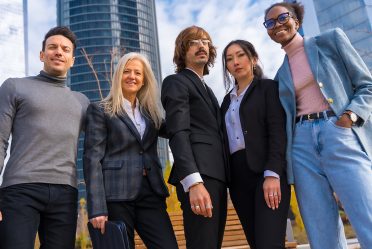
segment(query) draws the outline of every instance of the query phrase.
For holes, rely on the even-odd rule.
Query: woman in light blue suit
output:
[[[372,77],[367,67],[350,43],[343,31],[339,29],[331,30],[316,37],[303,38],[297,32],[302,23],[304,13],[303,5],[284,3],[273,4],[266,10],[264,24],[271,39],[281,44],[286,53],[284,61],[277,73],[276,79],[279,83],[280,98],[287,115],[287,130],[288,142],[287,155],[288,167],[287,171],[289,183],[294,183],[302,217],[313,249],[332,249],[347,248],[343,227],[333,193],[337,194],[355,230],[362,248],[372,248],[372,115]]]

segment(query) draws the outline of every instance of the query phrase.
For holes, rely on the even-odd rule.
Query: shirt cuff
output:
[[[197,183],[203,183],[203,181],[201,177],[200,173],[196,172],[197,173],[193,173],[185,177],[185,178],[180,181],[182,185],[185,192],[189,192],[189,188],[193,185]]]
[[[268,176],[273,177],[280,179],[280,176],[276,173],[270,170],[265,170],[264,173],[264,177],[270,177]]]

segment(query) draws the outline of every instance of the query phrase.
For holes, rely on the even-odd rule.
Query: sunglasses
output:
[[[266,29],[270,30],[274,28],[276,26],[276,22],[281,23],[279,24],[284,24],[288,22],[291,17],[294,17],[288,12],[287,12],[279,15],[276,19],[274,18],[266,20],[263,24],[264,25]]]

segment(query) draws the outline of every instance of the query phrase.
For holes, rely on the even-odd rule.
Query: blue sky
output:
[[[244,39],[248,40],[254,44],[259,54],[261,63],[264,69],[265,74],[269,77],[274,77],[275,72],[282,62],[284,54],[281,50],[279,45],[270,40],[262,24],[263,20],[263,13],[266,8],[276,1],[268,0],[255,1],[243,0],[226,1],[222,0],[156,0],[157,19],[162,73],[162,78],[174,72],[174,66],[172,62],[174,46],[174,42],[179,32],[183,29],[191,25],[197,25],[206,29],[210,34],[214,43],[217,47],[218,56],[215,64],[206,78],[207,83],[213,90],[221,102],[225,92],[222,79],[222,66],[220,54],[227,43],[234,39]],[[43,36],[50,28],[56,25],[56,4],[55,0],[29,0],[28,12],[29,14],[29,73],[32,75],[38,73],[42,67],[39,57],[39,53]]]

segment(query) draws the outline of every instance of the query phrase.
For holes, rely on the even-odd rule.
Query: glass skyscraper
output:
[[[0,86],[8,77],[24,77],[27,73],[27,27],[27,0],[0,0],[0,14],[1,18],[0,33],[0,57],[2,61],[0,68]]]
[[[129,52],[139,52],[146,55],[150,62],[160,87],[161,81],[161,75],[157,29],[155,9],[155,0],[61,0],[57,2],[57,24],[68,26],[78,36],[78,47],[75,54],[75,62],[73,68],[71,68],[68,83],[72,90],[78,91],[83,93],[92,101],[97,101],[108,94],[110,86],[110,75],[113,70],[111,64],[112,61],[114,66],[118,59],[118,55]],[[85,188],[83,180],[82,165],[82,161],[83,139],[80,139],[78,158],[78,166],[79,188],[80,194],[84,195]],[[159,138],[158,152],[163,168],[168,157],[168,150],[167,141]],[[99,86],[86,58],[82,52],[83,48],[89,57],[96,72],[100,82]]]
[[[330,0],[326,1],[320,0],[302,0],[300,1],[305,7],[305,17],[303,27],[303,32],[305,36],[313,36],[332,28],[338,27],[344,30],[353,45],[366,63],[372,73],[372,0]],[[292,0],[287,0],[287,2],[296,2]]]

